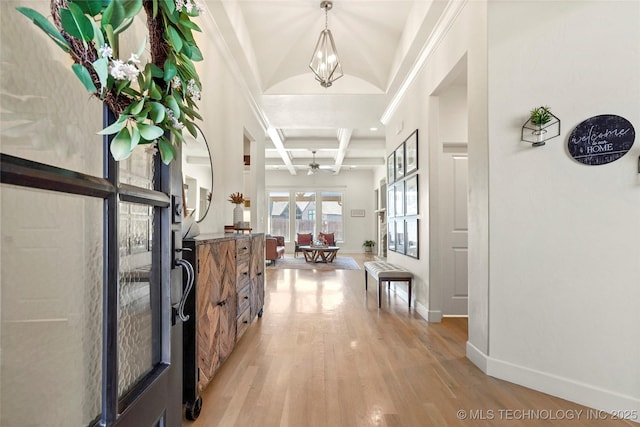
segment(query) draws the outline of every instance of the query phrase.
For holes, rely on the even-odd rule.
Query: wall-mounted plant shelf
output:
[[[547,140],[554,138],[560,135],[561,121],[554,115],[550,113],[552,119],[547,123],[541,126],[533,124],[531,118],[522,126],[521,141],[532,143],[532,146],[541,146],[545,144]]]

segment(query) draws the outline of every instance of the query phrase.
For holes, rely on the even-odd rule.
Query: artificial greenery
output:
[[[541,106],[531,110],[530,115],[530,120],[532,124],[537,126],[541,126],[547,123],[552,120],[552,115],[550,111],[550,107],[546,106]]]
[[[182,142],[184,127],[196,138],[197,133],[193,120],[202,118],[196,111],[202,85],[193,63],[202,60],[202,55],[193,37],[193,31],[201,30],[190,18],[198,16],[201,9],[196,0],[51,0],[52,23],[37,11],[22,6],[16,9],[30,19],[73,59],[72,70],[87,90],[99,98],[114,112],[118,120],[97,133],[105,135],[115,134],[110,145],[111,153],[116,160],[126,159],[137,145],[156,143],[163,162],[167,165],[176,155],[176,144]],[[150,45],[151,61],[141,68],[139,59],[146,46],[146,39],[136,53],[132,53],[128,60],[121,59],[119,48],[119,36],[130,27],[136,16],[144,9],[146,14]]]
[[[375,241],[371,240],[365,240],[363,244],[364,247],[371,247],[375,246]]]

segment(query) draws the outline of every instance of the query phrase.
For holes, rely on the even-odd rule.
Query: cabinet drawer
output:
[[[248,306],[237,318],[237,330],[236,341],[238,341],[244,333],[248,327],[250,322],[250,307]]]
[[[236,258],[239,259],[243,258],[247,258],[250,256],[251,250],[251,243],[249,238],[248,237],[246,238],[240,238],[236,239]]]
[[[250,278],[249,263],[248,259],[243,261],[238,260],[236,264],[236,288],[238,291],[246,286],[250,283]]]
[[[250,305],[250,301],[251,287],[252,286],[248,285],[243,288],[237,293],[237,313],[242,313]]]

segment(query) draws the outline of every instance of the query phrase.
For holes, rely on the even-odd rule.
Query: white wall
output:
[[[231,193],[244,192],[244,145],[245,135],[249,135],[253,141],[251,155],[251,168],[250,179],[257,183],[264,182],[264,154],[265,132],[251,110],[246,96],[237,80],[237,74],[232,71],[228,54],[223,46],[219,45],[219,37],[215,31],[216,26],[202,24],[201,28],[207,28],[210,32],[197,34],[198,44],[203,53],[204,61],[197,64],[203,87],[199,110],[204,119],[200,126],[207,139],[213,159],[213,193],[212,204],[206,217],[200,224],[200,233],[223,232],[225,225],[231,225],[234,205],[227,201]],[[252,222],[253,232],[264,231],[263,222],[258,221],[265,215],[256,206],[260,206],[262,194],[261,185],[254,185],[251,194],[244,194],[251,199]],[[205,15],[202,19],[208,19]]]
[[[365,240],[376,240],[375,231],[377,216],[374,212],[375,206],[375,198],[372,171],[343,171],[338,175],[319,173],[309,176],[304,173],[299,173],[295,176],[286,171],[270,171],[266,173],[266,191],[341,191],[344,196],[343,210],[344,222],[344,241],[340,243],[341,253],[361,253],[365,251],[362,245]],[[351,217],[350,213],[351,209],[365,209],[365,217]],[[294,246],[293,242],[288,242],[286,252],[292,254]],[[295,239],[295,231],[293,231],[293,239]]]
[[[583,120],[598,114],[617,114],[630,120],[638,129],[640,113],[640,2],[608,1],[580,2],[567,1],[545,2],[492,2],[488,9],[490,145],[491,230],[490,357],[489,373],[600,409],[640,409],[640,261],[640,184],[637,168],[640,145],[637,141],[631,152],[612,164],[591,167],[576,162],[567,153],[566,143],[571,130]],[[562,121],[562,134],[538,149],[519,141],[520,127],[527,119],[530,108],[547,104]]]
[[[466,140],[468,134],[469,150],[470,212],[469,249],[474,255],[469,264],[470,298],[474,300],[473,307],[470,303],[469,340],[474,347],[486,350],[488,339],[488,283],[487,260],[488,255],[487,232],[487,209],[486,110],[486,87],[485,4],[481,2],[468,2],[461,11],[456,20],[429,55],[426,63],[387,125],[387,152],[391,153],[413,130],[419,129],[420,247],[420,259],[418,260],[392,252],[387,253],[389,261],[410,269],[415,275],[414,293],[417,311],[427,319],[438,320],[439,307],[430,306],[430,280],[431,268],[429,262],[431,256],[430,207],[431,190],[437,188],[430,178],[436,171],[431,171],[432,158],[438,151],[436,143],[444,138]],[[453,119],[461,114],[455,102],[444,102],[444,109],[452,119],[443,121],[441,131],[439,120],[440,115],[439,100],[435,95],[457,65],[464,60],[465,54],[468,72],[467,87],[468,126],[459,127],[460,120]]]

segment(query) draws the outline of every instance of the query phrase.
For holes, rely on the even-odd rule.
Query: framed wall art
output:
[[[393,152],[387,159],[387,183],[388,185],[394,182],[395,180],[395,152]]]
[[[405,175],[408,175],[418,170],[418,130],[416,129],[407,139],[405,142]]]
[[[395,220],[391,220],[388,222],[387,239],[387,247],[389,251],[396,251],[396,224]]]
[[[399,219],[401,220],[396,220],[396,226],[395,224],[396,232],[396,243],[395,241],[396,248],[396,252],[403,254],[405,253],[405,220]]]
[[[398,180],[405,176],[405,147],[403,142],[395,151],[395,180]]]
[[[406,241],[405,252],[406,255],[414,258],[419,259],[419,235],[418,231],[419,229],[418,225],[419,221],[416,217],[412,219],[407,219],[405,222],[405,237]]]
[[[405,180],[405,198],[406,204],[405,211],[405,215],[410,216],[419,214],[419,208],[418,175],[416,174],[411,177]]]
[[[395,192],[395,216],[404,216],[405,196],[404,185],[404,181],[394,184]]]
[[[387,192],[387,217],[391,218],[395,217],[395,193],[394,186],[389,186]]]

